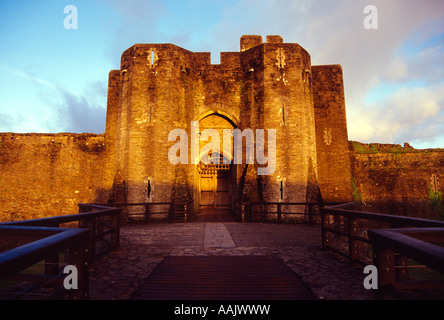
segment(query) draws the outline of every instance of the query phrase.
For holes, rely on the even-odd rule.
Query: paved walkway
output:
[[[205,223],[204,242],[204,248],[223,248],[227,249],[236,247],[235,243],[231,236],[231,235],[224,223]]]
[[[280,257],[301,279],[311,290],[318,299],[333,300],[360,300],[373,298],[373,293],[363,288],[364,275],[361,268],[352,267],[330,253],[321,250],[321,234],[319,226],[279,224],[224,222],[213,223],[207,222],[196,222],[192,223],[158,223],[147,225],[135,225],[123,227],[121,231],[121,246],[119,250],[96,261],[90,272],[90,299],[121,300],[131,299],[139,287],[140,288],[163,259],[168,256],[250,256],[259,255]]]

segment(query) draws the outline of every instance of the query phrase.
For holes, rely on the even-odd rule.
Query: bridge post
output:
[[[378,291],[380,291],[379,298],[382,298],[384,295],[384,287],[388,285],[393,285],[396,281],[395,260],[395,256],[393,251],[388,249],[379,248],[378,246],[373,246],[374,254],[373,258],[374,264],[377,268],[378,272]]]
[[[248,213],[247,211],[248,203],[241,203],[241,222],[248,222]]]
[[[144,223],[147,224],[148,224],[148,223],[150,220],[150,206],[147,202],[147,204],[145,204],[145,219]]]
[[[112,250],[117,250],[120,246],[120,219],[121,209],[117,209],[118,211],[118,213],[112,217],[113,223],[113,230],[111,234],[112,248]]]
[[[84,228],[89,230],[89,236],[87,252],[88,252],[88,262],[90,263],[94,262],[95,258],[95,245],[96,239],[95,235],[96,231],[96,219],[93,217],[88,217],[90,218],[80,220],[79,223],[79,228]]]
[[[70,265],[74,265],[77,269],[77,273],[78,289],[73,290],[73,298],[76,300],[80,300],[89,299],[89,277],[88,252],[86,243],[81,243],[77,246],[70,248],[69,261]]]
[[[354,237],[357,236],[357,230],[356,223],[355,219],[350,216],[348,216],[348,230],[349,250],[349,261],[351,265],[355,262],[353,261],[359,261],[359,246],[357,242]]]

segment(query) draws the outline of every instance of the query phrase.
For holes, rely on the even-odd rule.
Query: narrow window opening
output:
[[[151,52],[151,65],[154,65],[155,59],[155,52],[153,49]]]
[[[282,119],[284,125],[285,123],[285,105],[283,105],[282,108]]]
[[[149,116],[149,121],[151,124],[152,120],[152,115],[153,109],[154,108],[150,107]]]
[[[326,145],[330,145],[332,142],[332,135],[331,130],[330,128],[326,128],[324,131],[324,142]]]
[[[437,176],[436,174],[432,174],[431,181],[431,185],[432,191],[436,193],[437,191],[438,193],[438,181]]]
[[[151,182],[149,178],[147,185],[147,194],[148,198],[150,198],[151,192]]]

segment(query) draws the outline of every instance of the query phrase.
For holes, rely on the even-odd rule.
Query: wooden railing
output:
[[[321,208],[322,244],[323,248],[334,252],[344,257],[351,263],[369,264],[372,260],[370,243],[367,230],[371,229],[384,229],[410,227],[444,227],[444,221],[440,221],[385,214],[365,212],[345,209],[346,207],[354,206],[354,203],[337,206]]]
[[[146,224],[153,220],[159,220],[157,221],[168,220],[171,218],[171,202],[146,202],[141,203],[121,203],[99,204],[80,204],[79,207],[98,206],[110,206],[122,209],[121,210],[121,216],[120,218],[122,223],[130,223],[135,222],[142,223]]]
[[[84,204],[78,205],[83,207],[94,206],[111,206],[121,208],[121,222],[131,223],[133,222],[146,224],[153,221],[185,222],[190,222],[194,216],[194,200],[192,199],[186,202],[178,202],[174,201],[170,202],[154,202],[132,203],[93,204]]]
[[[190,200],[187,202],[174,202],[172,206],[172,220],[175,222],[189,222],[193,219],[194,215],[194,200]]]
[[[351,264],[370,265],[375,264],[381,276],[381,289],[377,291],[379,297],[388,295],[389,291],[398,298],[407,296],[399,291],[394,294],[397,289],[409,290],[427,287],[424,282],[410,281],[414,278],[432,277],[434,280],[428,283],[433,290],[439,288],[444,292],[443,282],[438,279],[444,280],[444,275],[431,271],[430,267],[443,273],[442,264],[444,253],[444,221],[440,221],[392,215],[357,211],[344,209],[354,203],[340,206],[321,208],[322,225],[322,247],[343,257]],[[435,259],[439,264],[435,266]],[[423,241],[433,242],[428,244]]]
[[[91,204],[79,204],[79,214],[67,215],[36,219],[12,222],[8,222],[0,225],[23,226],[46,227],[51,227],[58,228],[64,224],[67,224],[71,227],[83,228],[89,230],[88,262],[93,263],[95,258],[107,253],[112,250],[118,249],[120,240],[120,220],[119,216],[121,211],[119,208],[114,208]]]
[[[285,222],[294,223],[321,224],[320,208],[330,203],[318,203],[296,202],[254,202],[248,203],[244,203],[237,203],[235,212],[238,220],[245,222],[247,221],[252,222],[272,222],[281,223]]]
[[[64,298],[87,299],[89,294],[88,275],[88,266],[92,264],[97,257],[119,247],[120,237],[120,209],[93,205],[80,206],[80,213],[78,214],[4,223],[0,224],[0,283],[0,298],[5,299],[9,298],[16,299]],[[78,289],[69,292],[62,286],[64,276],[62,268],[67,265],[75,265],[78,273]],[[60,228],[64,225],[70,228]]]
[[[88,240],[88,229],[68,229],[1,225],[0,230],[0,241],[5,240],[10,246],[15,239],[18,243],[25,241],[29,243],[1,252],[0,256],[0,300],[17,299],[87,299],[89,292],[89,284],[87,254]],[[77,290],[66,290],[63,285],[63,265],[71,265],[77,267]]]
[[[444,299],[444,228],[404,228],[402,229],[393,229],[369,230],[369,237],[373,250],[373,264],[377,267],[378,273],[378,290],[375,291],[378,299],[394,298],[403,299]]]

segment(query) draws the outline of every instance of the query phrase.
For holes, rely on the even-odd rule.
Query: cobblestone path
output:
[[[321,250],[321,231],[319,226],[279,224],[245,223],[230,222],[216,223],[194,222],[196,223],[159,223],[147,225],[134,225],[126,226],[121,229],[121,242],[120,249],[96,261],[90,271],[90,298],[94,300],[129,300],[137,289],[141,286],[165,256],[249,255],[275,255],[280,257],[308,286],[319,299],[332,300],[364,300],[373,299],[372,292],[363,288],[364,275],[361,267],[352,267],[331,253]]]

